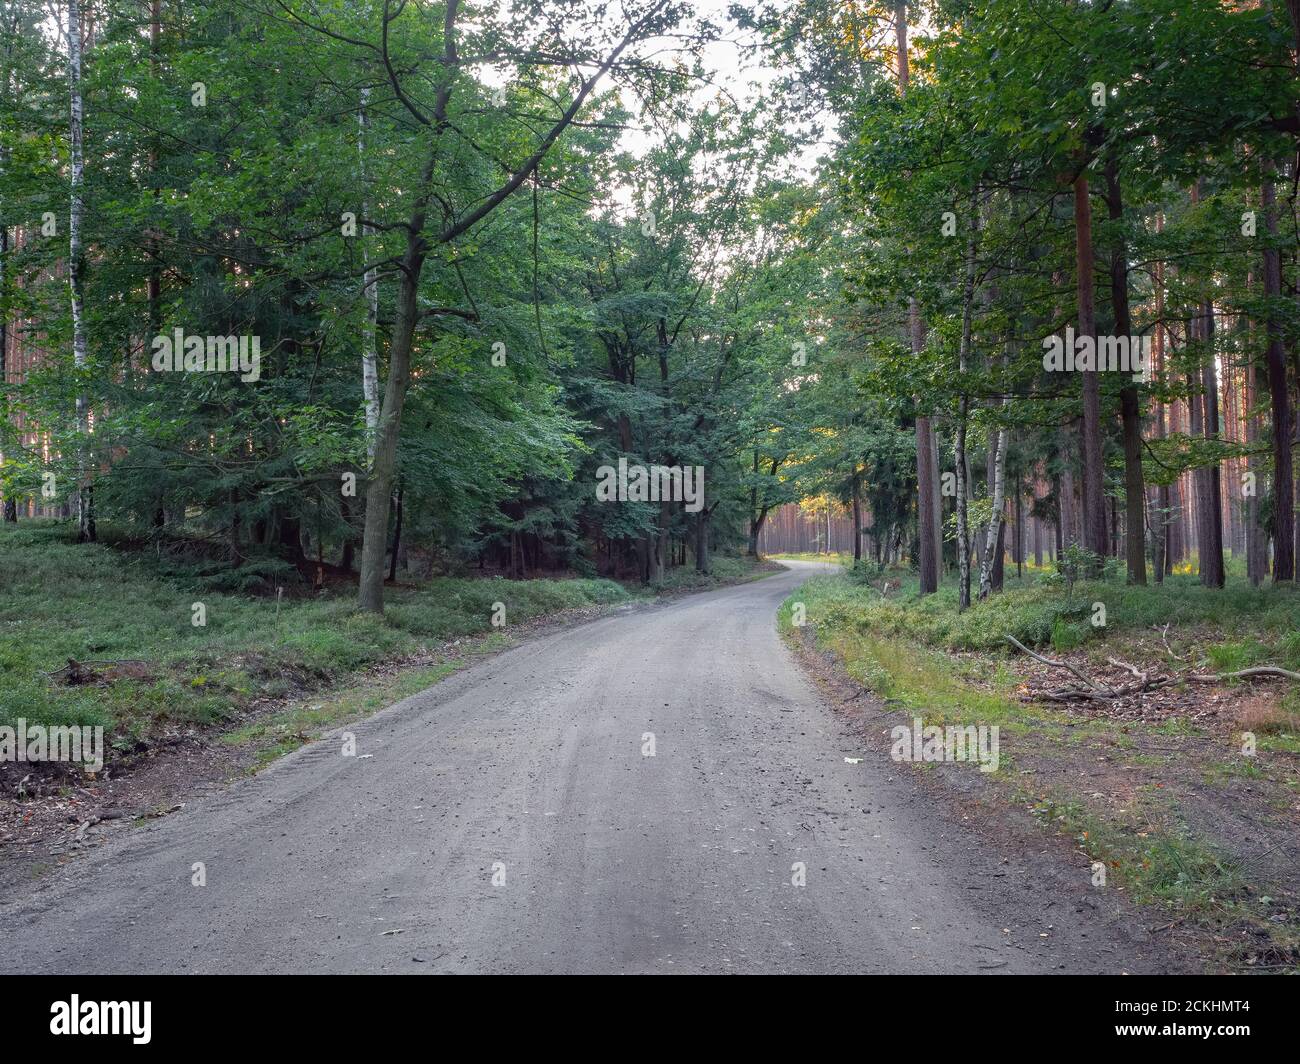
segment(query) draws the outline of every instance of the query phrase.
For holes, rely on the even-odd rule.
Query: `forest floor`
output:
[[[675,596],[754,580],[781,570],[777,564],[719,555],[709,577],[678,568],[658,588],[642,589],[603,579],[438,578],[389,586],[384,620],[357,613],[350,590],[280,596],[218,589],[229,573],[164,556],[106,545],[75,546],[58,525],[34,522],[0,529],[0,724],[103,726],[105,768],[95,773],[57,762],[0,761],[0,890],[46,870],[93,843],[97,825],[120,820],[148,820],[177,811],[191,798],[264,766],[331,729],[365,717],[541,632],[566,628],[609,613],[634,611]],[[193,606],[202,602],[206,625],[192,625]],[[504,605],[503,625],[491,624],[496,604]]]
[[[839,702],[884,759],[890,759],[892,727],[919,717],[926,725],[998,725],[1001,767],[988,774],[970,764],[924,763],[913,767],[947,789],[1000,804],[1005,815],[1030,815],[1047,833],[1069,839],[1092,869],[1095,889],[1121,891],[1160,914],[1161,929],[1198,952],[1215,971],[1276,972],[1300,969],[1300,685],[1278,678],[1208,684],[1185,682],[1186,673],[1226,672],[1264,663],[1300,667],[1300,595],[1293,590],[1251,589],[1241,580],[1222,592],[1198,587],[1189,575],[1143,589],[1096,582],[1068,590],[1035,573],[958,616],[953,586],[922,600],[909,573],[874,573],[813,579],[782,606],[781,628],[817,672],[852,689]],[[1050,701],[1046,696],[1074,682],[1072,674],[1009,648],[1006,635],[1115,689],[1134,681],[1125,664],[1168,684],[1120,698]],[[807,615],[803,628],[794,626],[796,602]]]

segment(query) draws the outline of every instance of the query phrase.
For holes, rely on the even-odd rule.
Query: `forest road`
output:
[[[1162,950],[1124,912],[1115,892],[1092,889],[1085,860],[1043,838],[1033,852],[1003,850],[979,817],[941,808],[912,768],[888,760],[888,738],[869,736],[827,705],[776,634],[778,603],[821,565],[790,562],[790,572],[601,619],[530,640],[352,726],[357,756],[343,756],[339,732],[303,748],[256,775],[119,836],[47,876],[0,909],[0,971],[76,973],[398,972],[561,973],[1131,972],[1163,970]]]

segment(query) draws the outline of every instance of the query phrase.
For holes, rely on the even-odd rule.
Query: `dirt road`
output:
[[[794,562],[792,572],[551,633],[485,662],[352,728],[357,756],[343,756],[345,737],[334,735],[294,753],[260,774],[165,819],[133,829],[41,881],[0,909],[0,970],[15,972],[1130,972],[1162,970],[1168,962],[1111,893],[1099,900],[1079,859],[1044,845],[1032,855],[1001,849],[984,826],[937,806],[909,767],[892,763],[826,705],[775,633],[776,606],[815,567]]]

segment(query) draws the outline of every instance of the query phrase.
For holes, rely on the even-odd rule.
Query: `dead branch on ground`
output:
[[[1134,682],[1118,686],[1105,684],[1091,677],[1070,662],[1048,658],[1030,649],[1010,635],[1004,639],[1019,650],[1041,663],[1050,667],[1069,671],[1081,682],[1039,692],[1034,696],[1057,702],[1084,700],[1108,701],[1163,688],[1178,683],[1187,682],[1211,684],[1236,679],[1275,676],[1300,682],[1300,674],[1274,665],[1263,665],[1225,673],[1206,674],[1188,671],[1171,675],[1152,675],[1121,659],[1108,657],[1107,662],[1114,667],[1125,670],[1134,677]]]

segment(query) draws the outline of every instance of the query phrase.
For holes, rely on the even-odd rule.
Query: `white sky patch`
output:
[[[730,0],[696,0],[692,11],[697,18],[709,20],[720,29],[721,39],[702,45],[699,56],[706,75],[691,92],[691,111],[715,106],[719,92],[725,93],[743,110],[771,91],[783,72],[769,62],[766,52],[749,49],[757,41],[753,31],[742,31],[727,15]],[[662,117],[645,113],[637,99],[624,91],[622,101],[632,114],[628,127],[619,138],[617,150],[641,157],[663,140]],[[678,38],[666,36],[644,42],[637,51],[664,65],[671,65],[682,46]],[[626,24],[621,8],[611,7],[603,24],[606,41],[619,38]],[[607,191],[609,200],[629,214],[634,213],[633,189],[623,183]],[[487,87],[504,86],[509,78],[506,69],[481,67],[474,74]],[[815,169],[820,147],[810,146],[793,163],[795,170],[810,175]],[[498,11],[504,18],[509,8],[509,0],[498,0]],[[608,91],[611,83],[607,80],[596,91]]]

